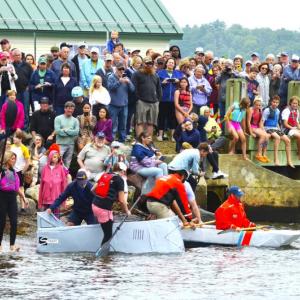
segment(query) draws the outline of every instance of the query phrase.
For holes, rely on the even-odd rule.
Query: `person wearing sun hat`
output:
[[[55,210],[66,200],[70,197],[72,197],[74,202],[71,213],[68,218],[67,226],[81,225],[83,219],[88,225],[93,224],[97,224],[92,210],[92,202],[95,195],[91,192],[92,184],[88,181],[87,172],[83,169],[79,169],[76,176],[76,179],[69,184],[64,191],[54,202],[47,210],[47,213],[51,213]]]
[[[233,185],[228,190],[228,198],[215,212],[216,225],[216,229],[225,230],[230,229],[234,229],[238,231],[244,228],[253,227],[257,226],[247,218],[241,198],[244,196],[244,193],[239,186]]]

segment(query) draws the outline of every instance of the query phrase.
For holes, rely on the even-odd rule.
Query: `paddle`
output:
[[[95,254],[96,257],[103,257],[108,255],[110,249],[110,245],[112,240],[117,233],[120,229],[124,222],[127,220],[128,216],[129,215],[126,215],[113,233],[110,239],[101,246],[98,249]],[[130,210],[130,213],[138,203],[140,201],[141,197],[141,196],[137,198],[137,199],[132,206]]]
[[[216,223],[215,222],[215,220],[211,220],[211,221],[204,222],[200,224],[193,224],[195,225],[194,227],[199,228],[200,228],[204,225],[208,225]],[[192,227],[194,226],[189,225],[187,226],[183,226],[182,229],[187,229],[194,228]]]
[[[262,226],[258,226],[252,227],[242,228],[238,231],[235,229],[231,229],[223,230],[219,232],[218,233],[218,234],[222,234],[232,232],[247,231],[252,231],[265,228],[266,229],[271,227],[268,225],[260,225]]]

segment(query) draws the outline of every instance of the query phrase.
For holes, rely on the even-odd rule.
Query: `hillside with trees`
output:
[[[184,33],[183,40],[177,41],[171,41],[171,45],[177,45],[181,47],[182,56],[189,56],[193,54],[196,47],[202,47],[206,50],[212,50],[216,56],[220,57],[223,56],[233,58],[237,53],[248,59],[252,51],[258,52],[263,58],[269,53],[277,54],[282,51],[286,51],[290,54],[300,54],[300,32],[282,29],[278,30],[272,30],[268,28],[249,29],[245,28],[240,25],[233,25],[227,28],[225,23],[218,20],[208,24],[204,24],[199,27],[195,26],[191,27],[187,26],[183,28]]]

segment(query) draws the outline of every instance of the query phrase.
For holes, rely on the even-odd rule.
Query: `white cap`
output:
[[[195,53],[199,52],[197,53],[203,53],[204,55],[204,51],[203,47],[198,47],[195,49]]]
[[[79,49],[81,47],[89,48],[88,47],[88,45],[83,41],[79,43],[78,44]]]
[[[225,65],[233,65],[233,61],[230,59],[226,59],[225,61]]]
[[[253,65],[253,62],[249,60],[245,62],[245,65],[249,64]]]
[[[121,143],[117,141],[113,141],[111,144],[112,149],[113,148],[117,147],[121,147],[122,144]]]
[[[292,61],[295,60],[299,61],[299,56],[298,56],[295,54],[293,54],[291,58]]]
[[[90,51],[91,53],[95,52],[95,53],[99,54],[99,49],[96,47],[92,47]]]
[[[243,59],[242,55],[238,54],[236,55],[235,55],[234,59]]]

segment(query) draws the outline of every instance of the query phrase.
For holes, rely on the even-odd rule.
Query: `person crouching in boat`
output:
[[[168,175],[161,177],[156,180],[155,185],[151,191],[145,195],[148,210],[151,214],[156,215],[158,219],[166,218],[174,216],[174,212],[179,217],[182,222],[184,226],[188,225],[187,219],[191,221],[192,215],[191,211],[189,207],[187,194],[183,183],[188,176],[188,172],[185,170],[173,170],[173,174]]]
[[[72,197],[74,201],[73,207],[68,219],[67,226],[74,226],[81,225],[83,219],[88,225],[97,223],[92,210],[92,203],[94,195],[91,191],[93,186],[88,180],[87,174],[85,170],[79,169],[76,176],[76,179],[69,184],[63,192],[54,202],[47,210],[49,214],[56,210],[67,198]]]
[[[233,229],[238,231],[243,228],[254,227],[257,225],[252,222],[250,222],[245,213],[244,206],[241,201],[241,197],[245,194],[238,186],[231,186],[228,191],[229,195],[227,199],[215,212],[216,225],[216,229],[222,230]]]
[[[121,205],[123,210],[128,216],[131,215],[130,211],[128,210],[127,203],[125,199],[125,194],[126,188],[124,180],[122,177],[126,175],[127,167],[123,162],[119,162],[113,165],[113,173],[103,173],[100,177],[97,183],[93,186],[92,190],[95,194],[93,202],[92,207],[93,212],[98,221],[101,225],[104,235],[101,245],[102,245],[110,239],[112,235],[113,221],[113,216],[112,207],[114,202],[118,200]]]

